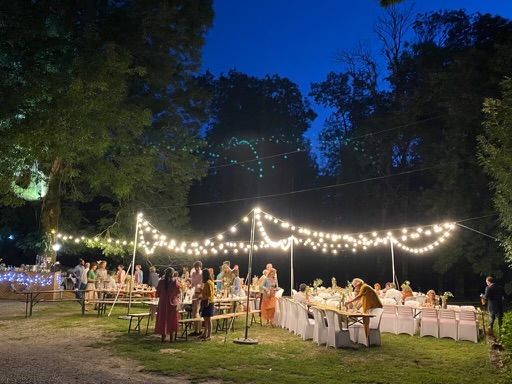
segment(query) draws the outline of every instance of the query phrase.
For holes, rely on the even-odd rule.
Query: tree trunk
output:
[[[54,239],[52,231],[58,232],[59,220],[61,211],[60,192],[61,184],[62,158],[56,158],[53,162],[48,179],[48,191],[42,203],[40,224],[47,241],[47,245],[45,251],[46,256],[51,258],[51,263],[55,263],[56,259],[56,252],[52,247]]]

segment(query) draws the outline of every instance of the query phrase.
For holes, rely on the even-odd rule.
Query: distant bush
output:
[[[508,311],[504,315],[502,326],[500,332],[501,330],[501,342],[508,352],[508,353],[512,353],[512,312]]]

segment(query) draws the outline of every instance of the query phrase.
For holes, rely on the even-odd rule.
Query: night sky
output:
[[[299,85],[304,96],[308,95],[311,82],[323,81],[329,71],[342,71],[343,67],[335,58],[340,51],[352,51],[360,42],[369,47],[378,60],[380,45],[373,32],[373,27],[377,19],[386,13],[377,0],[340,1],[336,0],[214,0],[215,17],[213,26],[209,31],[203,53],[203,69],[218,75],[232,69],[259,77],[269,74],[276,74],[288,78]],[[414,8],[417,14],[444,9],[465,9],[469,13],[475,12],[496,14],[512,19],[512,2],[504,0],[421,0],[416,2]],[[319,115],[307,135],[316,148],[316,139],[328,112],[313,103],[313,107]],[[414,2],[407,1],[401,6],[410,7]]]

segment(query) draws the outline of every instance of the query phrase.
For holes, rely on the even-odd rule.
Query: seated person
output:
[[[435,291],[431,289],[427,292],[425,300],[422,305],[422,307],[431,308],[435,308],[437,304],[436,295]]]
[[[386,291],[384,298],[389,298],[394,299],[397,305],[400,304],[402,304],[402,296],[401,292],[396,289],[394,283],[388,283],[390,284],[388,289]]]
[[[305,283],[301,283],[299,287],[299,291],[293,295],[293,299],[297,302],[299,303],[308,304],[309,302],[309,295],[307,292],[307,286]]]
[[[380,283],[375,283],[374,285],[374,289],[378,296],[380,297],[382,294],[381,286]]]
[[[401,290],[402,297],[402,301],[405,302],[407,298],[412,297],[414,296],[411,288],[409,282],[406,282],[401,285],[402,292]]]

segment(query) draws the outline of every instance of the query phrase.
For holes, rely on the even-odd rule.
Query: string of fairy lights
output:
[[[167,252],[205,257],[221,254],[231,254],[248,253],[250,249],[250,243],[246,240],[236,239],[240,228],[250,226],[250,217],[254,214],[255,228],[260,237],[254,244],[253,250],[257,252],[268,248],[287,251],[292,243],[310,249],[315,252],[337,255],[342,252],[353,252],[364,251],[375,247],[393,244],[404,251],[414,254],[423,254],[433,250],[447,241],[456,227],[456,222],[450,222],[387,230],[353,233],[325,232],[294,224],[273,215],[258,208],[255,208],[238,221],[228,226],[222,231],[213,236],[199,240],[187,241],[174,238],[162,232],[140,213],[137,217],[137,248],[141,250],[147,255],[153,255],[158,248]],[[134,247],[134,242],[128,240],[96,237],[74,236],[60,233],[56,233],[56,242],[71,242],[76,244],[85,243],[90,246],[97,246],[116,245],[128,247]],[[274,233],[273,237],[268,233]]]

